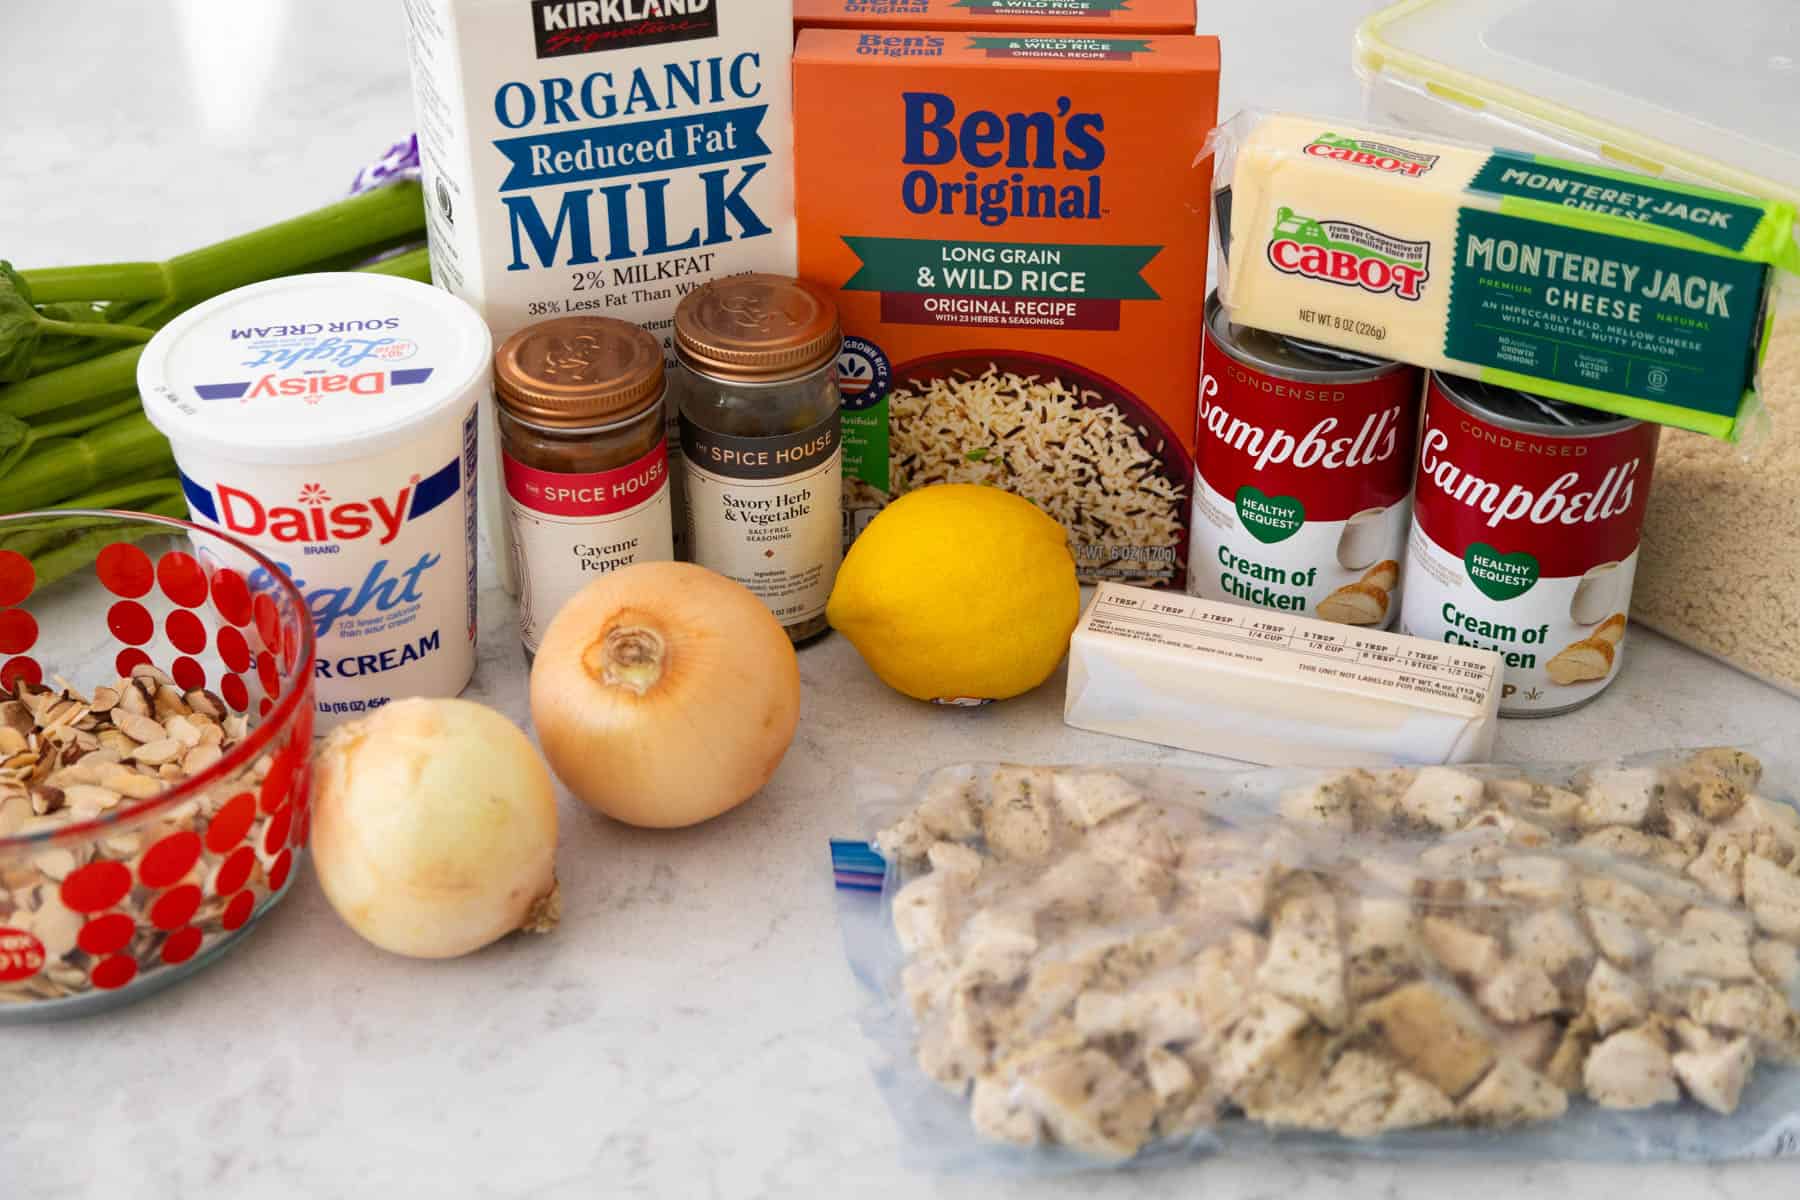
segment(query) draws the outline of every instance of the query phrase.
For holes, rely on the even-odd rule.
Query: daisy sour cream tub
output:
[[[490,334],[475,310],[444,291],[406,279],[362,273],[328,273],[285,278],[238,289],[189,310],[154,336],[139,362],[138,384],[148,418],[171,440],[191,517],[262,549],[290,575],[309,603],[317,637],[316,694],[321,727],[405,697],[455,695],[472,675],[476,635],[475,534],[476,404],[489,388]]]

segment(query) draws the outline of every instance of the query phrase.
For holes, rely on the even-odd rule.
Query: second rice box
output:
[[[835,290],[847,339],[841,356],[846,534],[853,537],[893,496],[940,481],[998,485],[1030,499],[1066,525],[1083,579],[1179,586],[1184,579],[1196,419],[1197,361],[1206,287],[1209,175],[1195,160],[1216,120],[1219,49],[1215,37],[1123,37],[808,29],[795,50],[796,173],[801,275]]]

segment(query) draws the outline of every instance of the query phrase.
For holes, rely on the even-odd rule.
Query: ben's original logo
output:
[[[538,59],[716,37],[718,32],[717,0],[532,0],[533,29]]]
[[[1423,176],[1435,165],[1440,156],[1420,153],[1402,147],[1323,132],[1303,148],[1305,154],[1411,178]]]
[[[1284,206],[1280,208],[1267,250],[1268,261],[1280,272],[1357,288],[1376,294],[1392,292],[1402,300],[1417,301],[1429,276],[1429,241],[1404,241],[1350,222],[1312,220]]]
[[[208,488],[182,474],[182,488],[194,512],[225,530],[251,538],[263,538],[284,544],[350,542],[372,537],[383,547],[395,541],[405,525],[424,516],[459,495],[461,482],[460,457],[427,477],[412,476],[406,485],[391,492],[337,503],[323,484],[304,484],[292,504],[281,503],[223,483]]]

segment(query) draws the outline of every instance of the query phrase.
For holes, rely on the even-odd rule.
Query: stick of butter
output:
[[[1526,154],[1434,141],[1303,116],[1245,113],[1217,130],[1212,144],[1231,194],[1216,206],[1230,259],[1220,296],[1232,322],[1723,437],[1733,436],[1750,401],[1763,341],[1769,265],[1800,272],[1793,207],[1682,183]]]
[[[1328,766],[1481,761],[1491,757],[1501,691],[1502,659],[1494,652],[1107,582],[1097,588],[1072,637],[1064,718],[1073,727],[1263,764]]]

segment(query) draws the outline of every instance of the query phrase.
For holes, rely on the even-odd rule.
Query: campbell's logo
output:
[[[1310,156],[1329,159],[1355,166],[1410,178],[1422,177],[1439,161],[1439,156],[1421,153],[1401,147],[1363,139],[1346,137],[1324,131],[1304,147],[1303,152]]]
[[[295,374],[269,372],[244,380],[196,385],[194,390],[199,399],[207,401],[237,399],[246,401],[279,397],[300,397],[308,404],[316,404],[327,396],[340,395],[372,396],[384,394],[392,388],[414,386],[427,382],[434,369],[422,368],[365,371],[359,372],[313,370]]]
[[[291,502],[260,496],[247,489],[222,483],[209,488],[182,474],[182,486],[193,512],[229,532],[282,544],[348,543],[372,537],[381,546],[391,545],[405,526],[458,496],[461,485],[461,461],[458,457],[428,476],[412,475],[405,485],[387,492],[338,501],[323,483],[305,483]]]
[[[1350,222],[1313,220],[1284,206],[1280,208],[1267,250],[1268,261],[1279,271],[1381,294],[1391,292],[1403,300],[1418,301],[1429,278],[1429,241],[1407,241]]]
[[[1590,483],[1576,469],[1563,472],[1539,489],[1516,482],[1504,485],[1469,471],[1444,454],[1451,442],[1444,428],[1427,428],[1421,444],[1420,479],[1429,481],[1442,495],[1483,515],[1486,526],[1492,529],[1511,522],[1527,522],[1533,525],[1579,525],[1605,522],[1630,512],[1643,459],[1637,456],[1608,466],[1599,481]]]
[[[717,0],[532,0],[533,31],[538,58],[544,58],[715,37],[718,32]]]
[[[1200,424],[1216,441],[1253,459],[1254,470],[1261,471],[1271,466],[1290,465],[1302,469],[1349,470],[1390,460],[1398,450],[1402,409],[1397,405],[1365,414],[1353,433],[1337,416],[1325,416],[1299,435],[1285,428],[1268,428],[1230,412],[1213,398],[1219,393],[1219,380],[1209,372],[1202,379]]]

